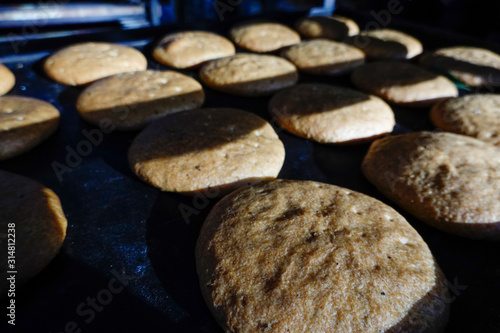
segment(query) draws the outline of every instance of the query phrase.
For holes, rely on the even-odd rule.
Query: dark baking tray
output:
[[[92,146],[92,152],[59,181],[51,166],[54,161],[64,163],[69,148],[74,149],[86,138],[82,132],[96,129],[80,119],[74,105],[81,88],[67,87],[51,81],[42,72],[41,63],[50,52],[65,45],[84,40],[109,40],[137,47],[149,57],[149,69],[166,69],[150,58],[152,43],[166,32],[187,27],[172,26],[110,34],[105,36],[91,35],[33,41],[24,44],[20,53],[14,53],[11,45],[0,45],[1,60],[16,73],[17,83],[10,95],[34,96],[54,104],[61,112],[61,124],[56,133],[35,149],[17,158],[0,162],[0,169],[11,171],[38,180],[55,191],[59,196],[68,219],[67,238],[60,253],[47,268],[20,289],[16,295],[17,313],[15,332],[132,332],[155,331],[178,332],[220,332],[200,294],[195,268],[194,247],[201,224],[216,200],[203,200],[162,192],[138,180],[128,168],[126,157],[127,150],[136,133],[115,132],[104,135],[101,144]],[[450,283],[451,316],[446,332],[500,332],[500,243],[465,239],[447,234],[427,226],[396,207],[425,239]],[[275,126],[286,148],[286,159],[279,178],[315,180],[342,186],[370,195],[392,205],[363,177],[359,166],[369,146],[333,146],[319,144],[296,137]],[[400,21],[395,18],[390,25],[408,32],[421,39],[426,49],[459,44],[482,46],[499,52],[499,47],[462,36]],[[254,112],[274,124],[267,111],[268,98],[247,98],[230,96],[206,89],[206,107],[235,107]],[[433,129],[428,119],[428,110],[394,107],[397,120],[396,133]],[[301,75],[300,82],[320,82],[350,86],[348,77],[330,78]],[[178,208],[182,203],[197,211],[186,219]],[[106,304],[91,310],[89,303],[97,296]],[[124,289],[114,279],[116,274],[127,274]],[[0,331],[13,330],[3,313]],[[213,30],[223,33],[231,22],[225,22]],[[371,17],[356,16],[362,27]],[[276,18],[290,24],[295,17]],[[113,283],[116,293],[109,293],[109,282]],[[186,71],[190,76],[197,77],[196,71]],[[461,94],[472,92],[461,88]],[[481,92],[494,91],[482,88]]]

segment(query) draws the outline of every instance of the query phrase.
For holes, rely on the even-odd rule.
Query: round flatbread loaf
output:
[[[458,96],[458,89],[452,82],[445,77],[438,75],[416,66],[408,63],[398,62],[375,62],[361,66],[354,70],[351,76],[351,80],[354,85],[360,89],[380,97],[394,104],[411,107],[428,107],[442,100]]]
[[[145,70],[147,67],[147,61],[143,54],[134,48],[116,44],[97,42],[88,42],[69,46],[60,50],[48,57],[44,63],[44,68],[47,75],[54,80],[60,83],[73,86],[83,85],[111,75],[125,72]]]
[[[240,53],[233,56],[212,61],[207,64],[201,69],[200,76],[202,80],[205,84],[213,89],[232,94],[246,96],[256,96],[269,95],[281,89],[295,84],[298,79],[297,71],[294,65],[282,58],[269,55],[260,55]]]
[[[308,39],[321,38],[336,40],[342,40],[349,36],[355,35],[359,33],[359,28],[355,21],[348,18],[336,15],[330,16],[317,16],[301,18],[296,22],[295,27],[296,29],[303,37]]]
[[[0,98],[0,160],[7,159],[21,154],[31,149],[39,144],[52,134],[58,128],[60,115],[58,110],[52,105],[44,101],[32,98],[16,96],[4,96]]]
[[[279,125],[293,134],[322,143],[347,143],[362,142],[391,132],[395,124],[395,119],[391,107],[379,98],[371,95],[367,95],[357,91],[339,87],[320,84],[301,84],[281,90],[272,98],[269,104],[269,111]]]
[[[2,233],[8,234],[2,242],[4,248],[0,253],[3,272],[12,271],[17,271],[15,282],[16,288],[36,275],[49,264],[59,251],[66,234],[67,222],[58,197],[54,192],[35,181],[12,173],[0,170],[0,184],[2,184],[2,191],[0,191],[0,224],[2,228]],[[6,296],[11,283],[2,277],[0,284],[0,293]],[[9,253],[7,246],[11,244],[11,240],[15,240],[15,261],[8,261]]]
[[[235,54],[235,47],[229,40],[221,36],[210,32],[200,31],[188,31],[169,34],[162,38],[154,50],[153,55],[156,60],[161,63],[176,68],[189,68],[197,66],[207,61],[223,57],[230,56]]]
[[[479,48],[471,47],[459,46],[439,49],[428,55],[421,57],[421,63],[422,65],[438,71],[443,71],[454,77],[458,80],[467,85],[475,87],[485,86],[489,86],[493,87],[500,86],[500,55],[488,50]]]
[[[173,71],[158,71],[148,70],[136,72],[118,74],[98,81],[92,84],[83,91],[78,98],[76,106],[81,116],[88,122],[97,126],[105,119],[109,119],[118,130],[134,130],[139,129],[154,120],[170,113],[197,108],[204,103],[204,94],[202,86],[195,79]]]
[[[363,171],[368,180],[376,186],[383,194],[420,220],[445,231],[466,237],[500,239],[500,149],[476,139],[461,135],[443,132],[439,133],[420,132],[388,137],[375,141],[370,148],[362,164]]]
[[[356,48],[343,43],[336,42],[322,39],[317,39],[310,41],[306,41],[296,45],[291,46],[283,51],[281,55],[292,63],[301,71],[312,74],[321,75],[340,75],[351,71],[365,62],[365,57],[363,52]]]
[[[4,65],[0,64],[0,96],[5,94],[11,90],[14,86],[15,82],[15,77],[13,73],[6,67]]]
[[[423,47],[421,43],[415,38],[405,33],[396,30],[388,29],[379,29],[375,30],[363,31],[359,35],[350,37],[344,41],[362,50],[366,55],[367,59],[374,60],[392,60],[411,59],[422,53]]]
[[[477,95],[471,95],[450,99],[437,104],[432,109],[430,114],[431,120],[435,126],[447,131],[474,137],[481,140],[500,147],[500,94],[479,94]]]
[[[219,190],[221,194],[239,187],[262,180],[276,178],[283,164],[285,155],[284,146],[269,123],[257,116],[241,110],[220,108],[222,109],[201,109],[171,114],[153,123],[137,136],[129,150],[129,162],[132,169],[141,179],[164,191],[187,193],[192,193],[207,190]]]
[[[442,332],[447,320],[448,308],[445,298],[446,289],[443,276],[424,240],[395,210],[375,199],[337,186],[307,181],[274,180],[243,188],[230,194],[217,203],[204,222],[196,246],[197,269],[202,293],[214,317],[226,332]]]
[[[301,38],[297,32],[284,25],[277,23],[270,23],[266,22],[262,23],[248,22],[246,23],[240,24],[230,29],[229,34],[230,38],[240,47],[250,51],[261,53],[275,51],[287,46],[299,43]]]

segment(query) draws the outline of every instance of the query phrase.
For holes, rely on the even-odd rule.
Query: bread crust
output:
[[[395,124],[395,119],[392,109],[380,98],[349,89],[321,84],[301,84],[284,89],[276,94],[270,101],[268,108],[271,115],[281,127],[296,135],[322,143],[347,143],[364,142],[391,132]]]
[[[148,70],[136,72],[118,74],[103,79],[88,86],[80,95],[76,103],[76,107],[81,117],[90,123],[97,126],[105,119],[111,121],[117,130],[136,130],[142,128],[151,122],[168,114],[176,112],[198,108],[203,104],[205,98],[202,86],[194,79],[183,74],[172,71],[158,71]]]
[[[196,247],[197,270],[203,295],[214,316],[225,332],[442,332],[447,319],[448,306],[445,300],[446,289],[443,276],[425,243],[414,229],[393,209],[368,196],[332,185],[306,181],[273,180],[242,188],[223,198],[212,210],[204,222]]]
[[[500,239],[500,149],[476,139],[461,135],[443,132],[438,133],[426,132],[418,132],[409,134],[388,137],[375,141],[371,146],[362,164],[363,173],[383,194],[420,220],[444,231],[470,238]]]
[[[346,44],[322,39],[316,39],[311,41],[306,41],[296,45],[291,46],[283,50],[281,55],[292,63],[301,71],[312,74],[319,75],[342,75],[365,63],[365,57],[363,52],[356,48]]]
[[[189,194],[207,190],[224,194],[239,187],[262,180],[276,178],[283,164],[285,155],[284,146],[270,124],[258,116],[241,110],[222,108],[218,109],[201,109],[181,112],[169,115],[153,123],[137,136],[130,147],[128,156],[131,169],[143,180],[164,191],[177,192]]]
[[[5,160],[19,155],[28,151],[38,145],[55,132],[59,124],[60,114],[58,110],[52,105],[44,101],[28,97],[12,96],[4,96],[0,98],[0,160]]]
[[[212,61],[203,66],[200,72],[200,77],[205,84],[211,88],[223,92],[236,95],[247,96],[257,96],[270,95],[281,89],[295,84],[298,79],[297,71],[294,65],[286,60],[277,56],[249,54],[245,53],[239,53],[234,56],[224,58]]]
[[[474,87],[493,87],[500,86],[500,55],[488,50],[480,48],[461,46],[456,47],[442,48],[424,56],[420,59],[420,63],[424,66],[439,71],[444,71],[466,85]]]
[[[393,104],[410,107],[429,107],[438,102],[449,98],[458,96],[458,89],[450,80],[443,76],[435,74],[412,64],[400,62],[373,62],[361,66],[355,69],[351,76],[351,81],[355,86],[364,91],[380,97]]]
[[[168,66],[181,69],[197,67],[207,61],[223,57],[230,56],[235,54],[235,48],[232,42],[224,37],[211,32],[201,31],[185,31],[166,35],[162,38],[153,51],[153,57],[159,62]]]
[[[500,146],[500,94],[478,94],[476,95],[468,95],[447,100],[434,105],[430,113],[430,118],[433,124],[445,131],[474,137],[488,143],[498,146]]]
[[[0,181],[2,188],[0,195],[0,224],[6,233],[10,223],[14,223],[16,244],[15,269],[17,271],[15,284],[19,286],[35,276],[57,255],[65,238],[67,225],[67,221],[61,206],[60,200],[54,192],[35,181],[12,173],[0,170]],[[0,282],[0,291],[2,295],[6,295],[9,288],[9,283],[4,277]],[[0,252],[0,258],[3,267],[7,268],[8,253],[6,249]],[[7,245],[7,239],[3,244]],[[4,272],[10,270],[5,268]]]
[[[300,36],[297,32],[282,24],[270,22],[245,22],[235,26],[230,29],[229,34],[230,37],[238,46],[247,50],[259,53],[272,52],[287,46],[299,43],[301,41]]]
[[[143,54],[134,48],[111,43],[95,42],[86,42],[88,43],[75,44],[64,48],[56,52],[47,58],[44,63],[44,69],[47,75],[55,81],[67,85],[76,86],[88,84],[102,78],[119,73],[144,70],[147,68],[147,61]]]
[[[2,64],[0,62],[0,96],[1,96],[7,93],[14,87],[15,83],[15,77],[13,73],[6,67]]]
[[[375,29],[377,30],[362,31],[359,35],[346,38],[344,41],[349,44],[357,47],[365,53],[367,59],[372,60],[402,60],[414,58],[422,53],[423,49],[421,42],[412,36],[397,30],[389,29]]]
[[[322,38],[340,41],[349,36],[355,35],[359,33],[359,28],[355,21],[348,18],[336,15],[326,16],[305,17],[298,20],[295,24],[296,29],[304,38],[309,39]]]

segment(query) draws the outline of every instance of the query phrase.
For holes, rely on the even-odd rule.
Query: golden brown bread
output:
[[[16,96],[4,96],[0,98],[0,160],[11,158],[21,154],[31,149],[39,144],[52,134],[58,128],[60,115],[58,110],[52,105],[44,101],[32,98]]]
[[[97,126],[105,119],[109,119],[118,130],[135,130],[143,127],[154,120],[171,113],[200,107],[204,101],[204,94],[202,86],[194,79],[183,74],[172,71],[158,71],[149,70],[118,74],[100,80],[87,87],[80,95],[75,106],[82,117],[88,122]]]
[[[279,92],[270,100],[268,110],[279,125],[293,134],[322,143],[348,143],[363,142],[385,134],[392,131],[395,124],[394,114],[390,106],[377,97],[341,87],[318,84],[302,84],[286,88]]]
[[[441,72],[444,71],[463,83],[470,86],[477,87],[483,86],[490,87],[500,86],[500,55],[488,50],[480,48],[461,46],[438,49],[430,54],[424,56],[419,60],[422,65]]]
[[[300,37],[298,33],[282,24],[269,22],[246,22],[239,24],[230,29],[229,34],[230,38],[239,46],[247,50],[260,53],[275,51],[287,46],[299,43],[300,41]]]
[[[12,89],[15,83],[15,77],[13,73],[6,67],[0,63],[0,96],[4,95]]]
[[[379,201],[362,194],[331,185],[307,181],[274,180],[246,187],[231,193],[216,204],[204,222],[196,247],[197,268],[202,292],[207,304],[218,322],[226,332],[434,332],[442,332],[447,321],[448,307],[445,298],[446,289],[443,276],[426,244],[415,230],[393,209]]]
[[[359,28],[355,21],[348,18],[336,15],[330,16],[317,16],[301,18],[296,22],[295,27],[298,32],[305,38],[309,39],[320,38],[324,38],[334,40],[341,40],[348,36],[351,36],[359,33]]]
[[[374,60],[396,60],[411,59],[422,53],[423,47],[421,43],[415,38],[409,35],[399,31],[391,29],[375,29],[361,32],[359,35],[349,37],[343,41],[362,50],[366,55],[367,59]]]
[[[0,184],[2,184],[2,191],[0,191],[0,223],[3,233],[7,233],[9,224],[15,223],[15,258],[14,269],[7,267],[8,259],[7,243],[11,236],[2,239],[1,244],[3,249],[0,253],[0,258],[4,271],[17,271],[15,282],[17,286],[22,285],[41,271],[57,254],[65,238],[67,225],[67,221],[58,198],[54,192],[35,181],[12,173],[0,170]],[[6,295],[9,285],[7,279],[3,278],[0,282],[0,291],[2,295]]]
[[[399,105],[411,107],[428,107],[442,100],[458,96],[458,89],[452,82],[445,77],[438,75],[409,63],[397,62],[373,62],[361,66],[355,69],[351,76],[351,80],[354,85],[360,89],[380,97],[389,102]]]
[[[143,180],[165,191],[179,192],[187,194],[216,188],[222,194],[244,185],[265,179],[271,179],[277,176],[284,162],[285,152],[283,144],[269,123],[254,114],[235,109],[218,108],[220,109],[201,109],[171,114],[153,123],[137,136],[130,147],[128,156],[131,169]]]
[[[298,79],[297,71],[294,65],[282,58],[276,56],[239,53],[234,56],[218,59],[210,62],[203,66],[200,72],[200,77],[205,84],[213,89],[232,94],[246,96],[259,96],[271,94],[281,89],[292,85],[296,83]]]
[[[186,31],[169,34],[163,37],[153,51],[153,55],[156,60],[163,64],[177,68],[191,68],[213,59],[234,55],[235,51],[234,45],[226,38],[210,32],[202,31]]]
[[[47,75],[55,81],[63,84],[75,86],[87,84],[102,78],[119,73],[135,71],[145,70],[147,66],[147,61],[143,54],[134,48],[111,43],[93,42],[88,42],[72,45],[64,48],[56,52],[47,58],[44,63],[44,69]]]
[[[438,133],[426,132],[418,132],[409,134],[388,137],[375,141],[371,146],[362,164],[363,173],[383,194],[420,220],[445,231],[466,237],[477,238],[500,239],[500,149],[476,139],[461,135],[443,132]]]
[[[431,120],[435,126],[449,132],[471,136],[494,145],[500,146],[500,94],[479,94],[477,95],[468,95],[447,100],[437,104],[432,109],[430,115]]]
[[[292,63],[301,71],[308,73],[319,75],[340,75],[351,71],[365,62],[365,57],[362,51],[356,48],[346,44],[322,39],[316,39],[311,41],[306,41],[289,47],[282,51],[281,55]]]

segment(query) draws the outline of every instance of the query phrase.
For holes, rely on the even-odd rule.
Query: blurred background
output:
[[[419,23],[452,31],[462,34],[482,39],[486,39],[500,43],[500,1],[480,0],[398,0],[403,8],[397,18],[413,22]],[[384,0],[337,0],[337,8],[340,10],[370,13],[372,11],[378,12],[387,8],[390,1]]]
[[[269,17],[289,14],[328,15],[335,11],[341,15],[362,16],[369,20],[377,15],[382,15],[391,6],[398,6],[398,14],[394,15],[394,19],[438,28],[493,42],[500,43],[500,1],[472,0],[316,0],[162,0],[92,1],[55,0],[38,0],[34,1],[0,1],[0,42],[13,42],[17,40],[36,39],[94,32],[105,32],[116,30],[140,29],[168,24],[177,24],[188,25],[194,28],[211,28],[225,22],[233,22],[249,16],[260,16]]]

